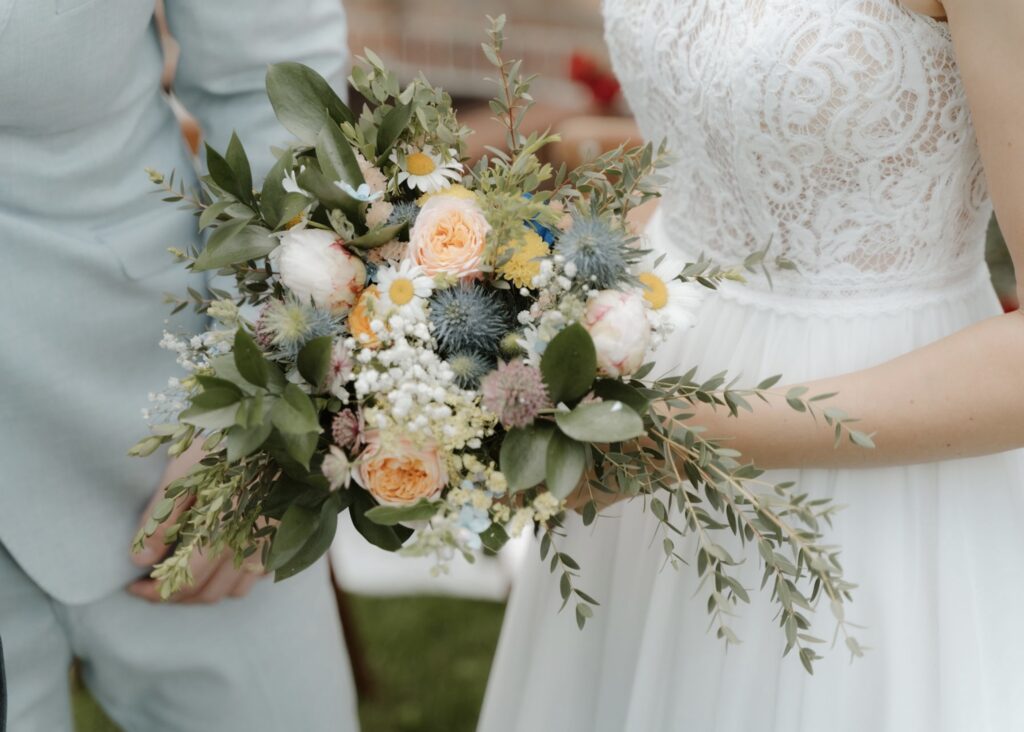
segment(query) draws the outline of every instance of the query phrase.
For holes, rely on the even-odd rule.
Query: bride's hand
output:
[[[190,564],[195,583],[170,597],[170,601],[180,603],[216,603],[228,597],[244,597],[264,574],[258,560],[235,567],[233,555],[227,552],[212,556],[200,552],[195,555]],[[143,551],[132,554],[132,561],[142,567],[149,568],[164,559],[172,548],[165,543],[166,531],[175,523],[188,505],[179,502],[172,512],[151,536],[145,539]],[[191,449],[169,463],[163,475],[159,486],[142,515],[140,527],[145,524],[157,503],[164,498],[164,487],[185,475],[203,457],[197,442]],[[143,599],[153,602],[161,602],[157,580],[147,578],[133,582],[127,588],[129,592]]]

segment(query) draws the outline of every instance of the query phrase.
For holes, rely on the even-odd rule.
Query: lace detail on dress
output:
[[[800,271],[773,273],[776,293],[819,297],[868,297],[911,290],[940,288],[973,274],[983,259],[984,233],[991,211],[977,145],[946,24],[909,12],[894,0],[605,0],[606,34],[617,72],[646,139],[667,141],[678,157],[662,204],[664,228],[679,247],[693,254],[703,250],[722,263],[733,264],[771,242],[770,253],[794,260]]]

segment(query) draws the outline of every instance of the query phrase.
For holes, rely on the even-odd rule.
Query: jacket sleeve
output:
[[[273,163],[270,146],[284,147],[291,135],[277,121],[265,93],[265,74],[269,64],[284,61],[297,61],[312,67],[324,76],[340,94],[344,94],[348,60],[345,14],[340,0],[165,0],[165,11],[170,32],[182,47],[174,85],[174,93],[201,124],[206,142],[219,151],[224,152],[233,130],[237,132],[251,159],[255,181],[260,181]]]

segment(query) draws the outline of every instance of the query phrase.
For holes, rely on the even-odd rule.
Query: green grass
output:
[[[371,683],[369,693],[360,700],[361,732],[473,732],[479,711],[504,611],[503,606],[497,603],[437,597],[387,598],[350,596],[355,629],[361,639],[364,663]],[[77,732],[119,732],[85,690],[77,686],[72,694]]]

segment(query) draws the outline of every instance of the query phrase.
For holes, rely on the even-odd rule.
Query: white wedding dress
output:
[[[723,368],[753,380],[781,372],[790,383],[872,367],[1000,312],[983,261],[983,238],[991,207],[947,25],[907,11],[894,0],[605,0],[606,34],[618,75],[647,140],[666,139],[679,158],[650,234],[651,245],[684,257],[703,251],[727,265],[766,245],[797,263],[798,272],[775,272],[773,290],[761,277],[706,298],[697,327],[673,340],[661,353],[660,368],[682,371],[699,362],[707,375]],[[849,579],[859,584],[846,616],[865,627],[859,639],[872,650],[852,663],[841,641],[808,676],[794,654],[783,658],[784,638],[767,595],[759,591],[761,568],[754,552],[743,571],[753,600],[731,624],[743,643],[728,648],[712,635],[694,567],[665,568],[655,520],[636,502],[616,507],[592,528],[572,519],[563,548],[584,566],[579,585],[603,603],[583,632],[577,629],[571,607],[560,615],[558,581],[533,559],[512,595],[479,732],[1004,732],[1024,729],[1024,462],[1016,452],[982,458],[885,469],[787,472],[806,490],[845,505],[831,532]],[[833,620],[822,604],[815,633],[831,640]]]

